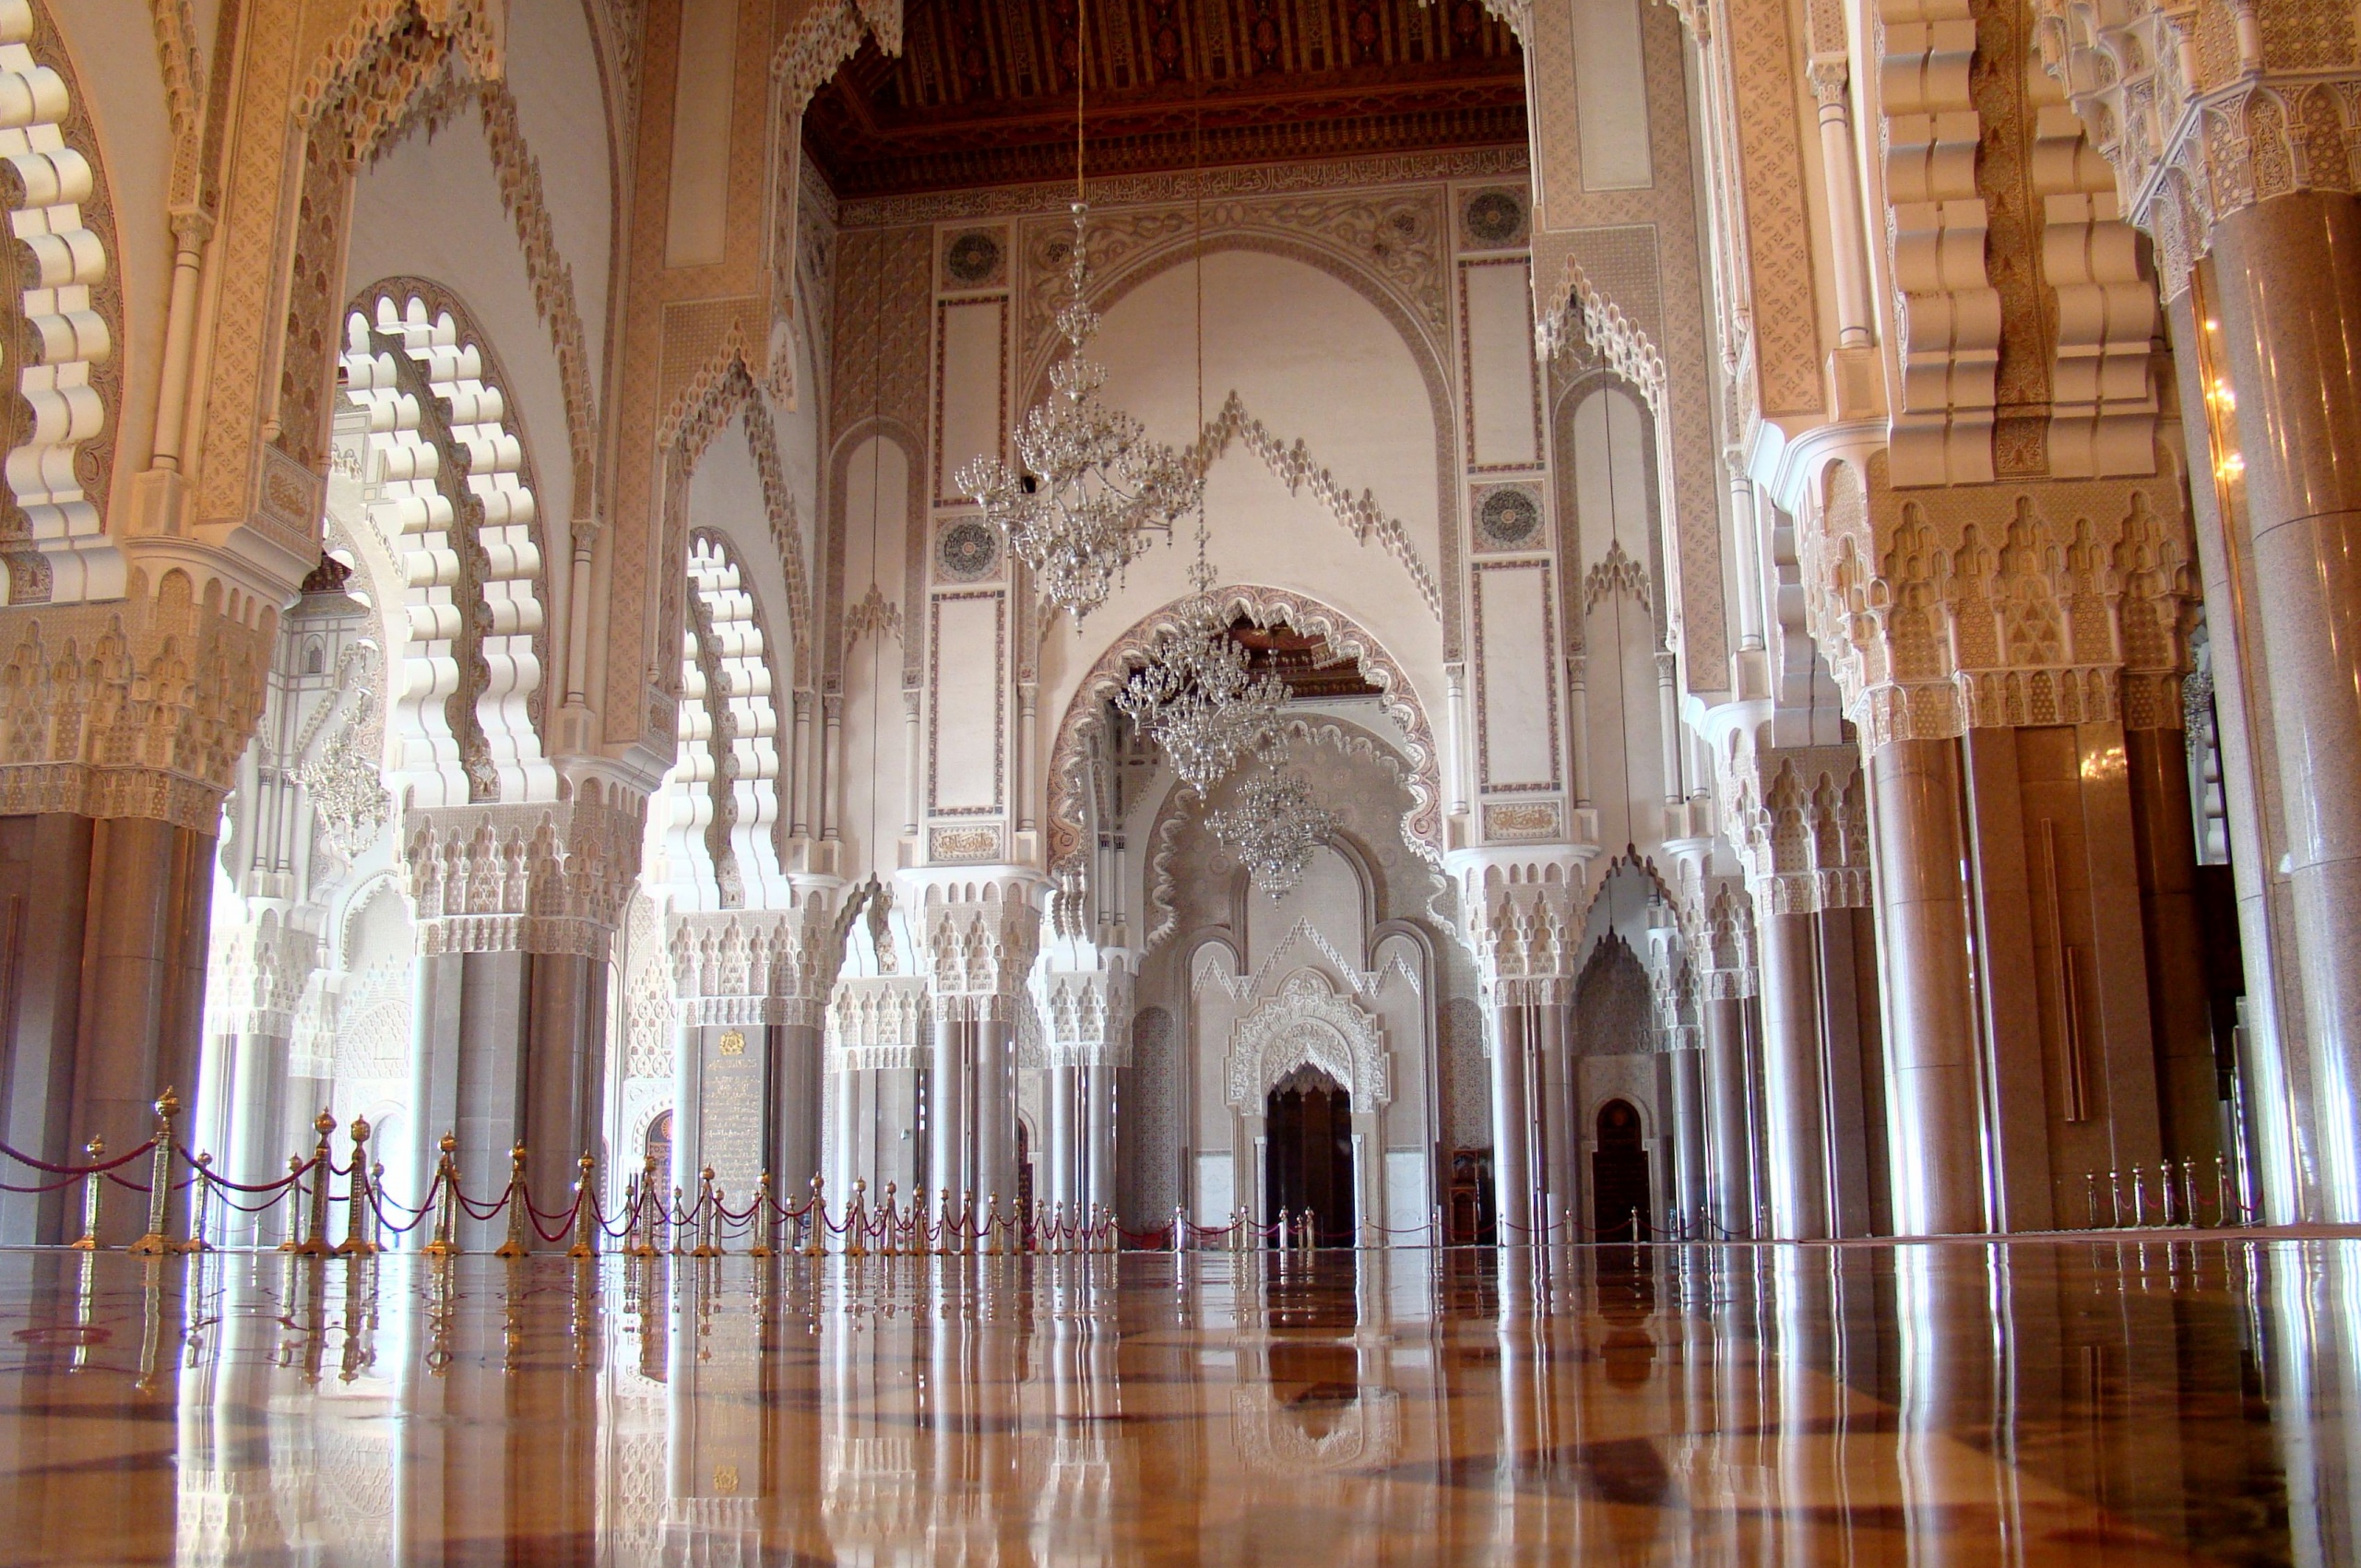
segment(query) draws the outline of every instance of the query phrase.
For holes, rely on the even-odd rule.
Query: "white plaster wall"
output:
[[[558,251],[571,270],[593,386],[603,386],[610,272],[617,212],[613,203],[615,157],[587,5],[567,0],[542,0],[529,7],[529,25],[511,25],[506,33],[505,79],[516,104],[519,131],[540,169],[543,191]]]
[[[552,627],[562,627],[567,573],[547,568],[567,558],[574,494],[562,383],[549,332],[540,318],[514,227],[503,208],[481,117],[470,102],[432,137],[419,129],[362,171],[356,183],[346,276],[348,297],[378,279],[399,273],[435,280],[463,299],[500,362],[511,421],[531,457],[545,551],[546,601]]]
[[[849,644],[845,662],[842,773],[834,789],[840,806],[845,873],[856,880],[869,870],[890,875],[907,815],[909,786],[902,673],[904,639],[915,634],[910,622],[924,607],[903,604],[908,457],[894,441],[861,440],[845,468],[845,598],[848,607],[862,603],[872,585],[903,613],[902,631],[870,631]]]
[[[1353,494],[1367,489],[1381,508],[1402,520],[1430,573],[1440,573],[1435,414],[1410,348],[1373,305],[1339,279],[1299,261],[1253,252],[1216,252],[1204,260],[1204,415],[1210,420],[1231,390],[1285,442],[1299,440]],[[1441,625],[1405,570],[1373,540],[1358,543],[1307,490],[1291,495],[1257,456],[1235,444],[1214,469],[1206,491],[1212,556],[1225,582],[1251,581],[1304,592],[1354,617],[1403,665],[1433,728],[1443,715]],[[1142,420],[1157,440],[1183,444],[1197,429],[1193,279],[1185,263],[1147,279],[1113,304],[1091,352],[1110,369],[1107,398]],[[1186,592],[1191,551],[1185,524],[1176,548],[1157,548],[1132,568],[1124,585],[1079,633],[1062,617],[1050,628],[1041,652],[1045,745],[1082,676],[1109,643],[1140,618]],[[1019,416],[1033,389],[1023,387],[1012,415]]]

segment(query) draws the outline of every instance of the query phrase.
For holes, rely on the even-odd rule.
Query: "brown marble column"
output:
[[[2197,886],[2194,827],[2183,731],[2178,729],[2126,730],[2124,739],[2141,900],[2164,1152],[2173,1161],[2191,1160],[2208,1177],[2222,1150],[2220,1106]]]
[[[1829,1235],[1826,1100],[1817,977],[1819,945],[1816,919],[1809,913],[1766,913],[1758,909],[1761,990],[1763,1016],[1763,1133],[1767,1158],[1764,1177],[1772,1234],[1782,1240],[1820,1239]]]
[[[1749,1069],[1746,1047],[1745,998],[1733,995],[1710,999],[1703,1004],[1705,1044],[1703,1057],[1708,1149],[1708,1206],[1717,1231],[1737,1235],[1752,1235],[1755,1201],[1754,1167],[1748,1103]]]
[[[798,1201],[812,1177],[821,1171],[822,1064],[822,1030],[818,1024],[789,1023],[769,1026],[769,1124],[765,1146],[769,1150],[774,1194],[783,1201]]]
[[[1904,1235],[1976,1232],[1988,1228],[1983,1188],[1982,1114],[1962,858],[1962,789],[1957,742],[1948,740],[1892,740],[1869,758],[1876,893],[1883,910],[1892,1032],[1887,1043],[1891,1161],[1895,1229]]]
[[[1504,1245],[1525,1245],[1536,1240],[1529,1155],[1530,1112],[1526,1092],[1525,1009],[1514,1004],[1496,1004],[1493,1009],[1493,1051],[1491,1060],[1491,1103],[1494,1134],[1494,1177],[1498,1241]]]
[[[79,1146],[70,1102],[82,992],[81,977],[94,821],[76,814],[55,813],[0,819],[0,935],[6,941],[6,980],[10,1004],[0,1069],[0,1134],[11,1146],[53,1163],[65,1163]],[[0,1194],[0,1245],[61,1241],[73,1194],[63,1189],[48,1194]]]
[[[1691,1238],[1697,1237],[1698,1211],[1710,1204],[1704,1167],[1706,1158],[1704,1051],[1691,1045],[1666,1052],[1671,1126],[1670,1169],[1673,1193],[1668,1206],[1673,1215],[1673,1234]]]
[[[57,1163],[77,1160],[89,1137],[101,1134],[111,1154],[127,1151],[153,1134],[153,1099],[169,1086],[188,1104],[196,1089],[213,864],[211,837],[157,820],[50,814],[6,819],[0,835],[0,979],[12,1005],[0,1102],[0,1136],[23,1151]],[[63,1241],[78,1217],[78,1191],[65,1188],[56,1194],[8,1194],[0,1211],[0,1238],[11,1242]],[[121,1244],[145,1230],[145,1203],[117,1189],[104,1209],[101,1241]],[[168,1207],[168,1226],[178,1228],[186,1199],[176,1196]]]
[[[2297,945],[2307,1002],[2320,1161],[2320,1201],[2327,1218],[2361,1219],[2361,949],[2350,940],[2361,915],[2361,202],[2349,196],[2306,192],[2277,196],[2219,220],[2213,232],[2213,270],[2231,376],[2253,555],[2253,599],[2247,622],[2266,648]]]

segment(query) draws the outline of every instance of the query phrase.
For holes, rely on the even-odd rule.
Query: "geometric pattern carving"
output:
[[[1324,973],[1304,968],[1287,977],[1277,992],[1236,1024],[1224,1072],[1228,1104],[1250,1114],[1259,1113],[1268,1092],[1291,1072],[1305,1065],[1316,1067],[1347,1088],[1356,1111],[1381,1110],[1391,1102],[1390,1063],[1378,1020],[1348,998],[1338,994]]]

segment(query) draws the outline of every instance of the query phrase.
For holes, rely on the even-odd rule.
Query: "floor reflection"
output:
[[[238,1254],[145,1263],[118,1254],[0,1253],[0,1562],[663,1563],[2092,1563],[2354,1562],[2361,1499],[2361,1241],[2233,1242],[1593,1249],[1547,1254],[1398,1251],[1316,1256],[600,1260],[302,1260]]]

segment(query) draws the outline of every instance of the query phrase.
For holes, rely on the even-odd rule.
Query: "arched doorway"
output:
[[[1596,1121],[1596,1142],[1593,1156],[1594,1230],[1600,1241],[1634,1241],[1643,1239],[1650,1205],[1650,1178],[1640,1115],[1628,1101],[1616,1098],[1600,1106]]]
[[[1319,1246],[1351,1246],[1356,1235],[1350,1093],[1323,1070],[1307,1064],[1295,1069],[1270,1090],[1265,1101],[1267,1213],[1273,1218],[1312,1210]]]
[[[660,1195],[672,1180],[672,1111],[667,1109],[651,1120],[645,1135],[643,1154],[652,1164]]]

